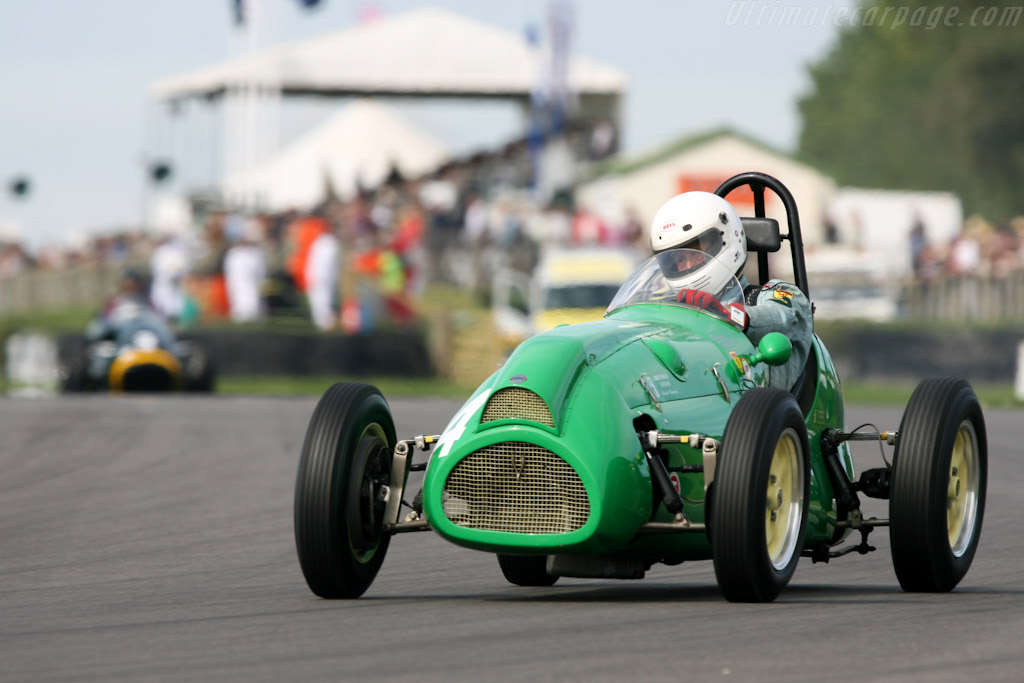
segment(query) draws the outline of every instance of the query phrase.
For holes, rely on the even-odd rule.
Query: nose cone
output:
[[[431,459],[424,484],[424,510],[435,531],[452,542],[477,549],[520,554],[562,552],[611,552],[628,544],[651,512],[650,475],[631,421],[630,411],[619,391],[598,372],[588,372],[584,347],[576,341],[557,338],[529,346],[519,358],[544,357],[543,367],[525,363],[504,369],[459,426],[458,437]]]

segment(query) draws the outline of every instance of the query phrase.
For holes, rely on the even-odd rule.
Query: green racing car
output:
[[[986,493],[987,445],[982,409],[969,383],[950,377],[923,380],[909,401],[898,430],[846,430],[842,389],[830,355],[817,335],[803,372],[793,387],[769,388],[769,368],[787,362],[793,345],[782,333],[767,334],[755,348],[729,315],[678,302],[663,274],[671,250],[649,258],[622,286],[601,321],[559,327],[527,339],[469,399],[442,433],[398,440],[386,399],[371,385],[341,382],[327,390],[313,413],[303,445],[295,491],[294,523],[299,561],[311,592],[325,598],[356,598],[368,589],[382,564],[392,535],[429,530],[458,545],[495,554],[505,579],[520,586],[549,586],[562,577],[639,579],[655,564],[711,559],[722,595],[732,602],[774,601],[790,580],[801,556],[822,563],[852,552],[870,553],[869,534],[878,527],[889,527],[894,568],[904,591],[951,591],[968,571],[979,541]],[[729,178],[716,192],[722,196],[743,185],[753,189],[756,216],[742,219],[749,251],[756,254],[761,284],[769,280],[768,255],[789,241],[795,284],[809,295],[797,209],[791,194],[779,180],[757,172]],[[895,447],[885,465],[856,473],[849,446],[851,440],[870,440]],[[765,190],[771,190],[786,208],[788,233],[764,213]],[[888,518],[864,517],[861,496],[889,500]],[[730,275],[726,288],[711,293],[721,303],[744,300],[740,283]],[[424,471],[422,487],[414,496],[407,489],[410,471]],[[416,451],[431,452],[425,461],[415,462]]]

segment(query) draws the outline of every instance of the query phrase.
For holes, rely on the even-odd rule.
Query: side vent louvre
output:
[[[552,415],[546,403],[535,393],[527,389],[519,387],[508,387],[497,392],[490,398],[481,418],[481,423],[489,422],[504,419],[519,419],[535,422],[550,427],[554,427]]]

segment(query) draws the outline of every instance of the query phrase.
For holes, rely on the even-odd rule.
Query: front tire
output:
[[[950,378],[931,378],[921,382],[909,401],[901,423],[895,455],[890,507],[891,547],[894,566],[901,587],[907,592],[948,592],[956,586],[970,568],[980,538],[986,491],[987,469],[987,437],[980,404],[967,381]]]
[[[550,586],[557,582],[558,577],[549,575],[546,570],[547,556],[541,555],[531,556],[498,554],[498,562],[504,576],[512,584],[529,587]]]
[[[186,391],[209,393],[214,391],[216,379],[216,371],[213,361],[205,347],[196,342],[182,342],[186,347],[188,354],[184,364],[184,387]]]
[[[710,512],[712,554],[717,580],[725,598],[732,602],[769,602],[775,599],[791,579],[800,556],[806,529],[809,498],[809,447],[803,415],[791,393],[771,388],[753,388],[743,395],[731,414],[723,437]]]
[[[318,403],[308,427],[299,464],[295,495],[294,520],[297,551],[304,576],[311,591],[322,598],[357,598],[368,589],[382,564],[390,539],[383,527],[385,502],[381,495],[382,487],[390,484],[392,454],[396,443],[395,430],[389,407],[378,389],[370,385],[355,383],[338,383],[329,388]]]
[[[58,340],[58,375],[61,391],[65,393],[73,393],[85,391],[88,387],[88,380],[86,372],[86,345],[84,340],[79,337],[71,337]]]

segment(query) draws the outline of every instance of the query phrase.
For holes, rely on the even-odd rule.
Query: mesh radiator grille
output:
[[[551,451],[532,444],[520,442],[507,442],[489,446],[471,453],[454,467],[446,482],[444,492],[444,510],[446,517],[455,524],[467,528],[527,534],[556,534],[573,532],[585,524],[589,515],[589,503],[583,483],[570,465]]]
[[[509,387],[498,391],[490,398],[481,418],[481,423],[510,418],[528,420],[551,427],[555,426],[548,405],[535,392],[519,387]]]

